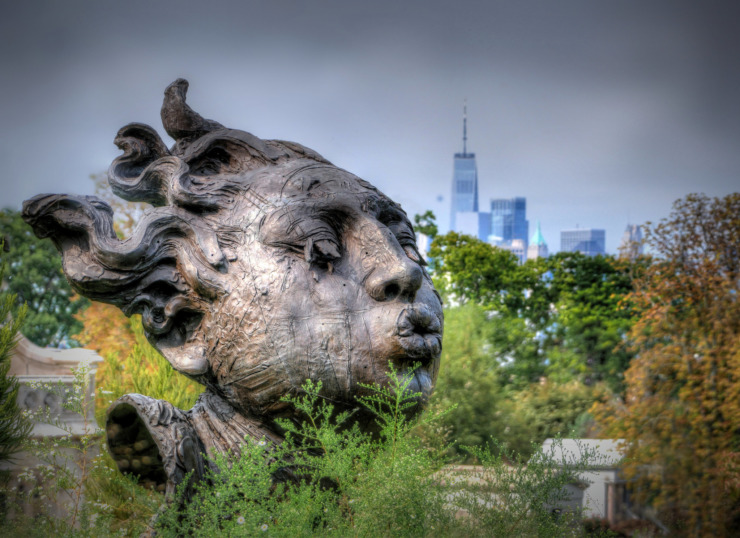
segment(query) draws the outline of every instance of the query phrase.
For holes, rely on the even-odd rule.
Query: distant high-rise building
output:
[[[476,212],[456,212],[456,227],[455,231],[459,233],[470,235],[486,242],[490,234],[491,217],[490,213]]]
[[[522,197],[518,197],[510,199],[491,199],[491,234],[495,242],[502,244],[507,244],[515,239],[522,240],[526,252],[529,236],[529,223],[526,217],[526,198]]]
[[[513,239],[505,245],[501,247],[506,249],[513,253],[517,258],[517,260],[520,265],[523,264],[526,259],[527,255],[527,248],[524,241],[520,239]]]
[[[560,251],[565,252],[580,252],[590,256],[601,255],[605,255],[605,230],[601,229],[574,229],[570,230],[565,230],[561,231],[561,240]]]
[[[628,224],[621,240],[619,248],[620,255],[631,259],[635,258],[643,253],[643,248],[642,241],[643,237],[641,227],[637,225]]]
[[[467,152],[467,135],[466,131],[467,115],[466,104],[464,107],[463,130],[463,152],[454,154],[454,166],[452,187],[450,229],[454,231],[458,231],[457,224],[457,213],[462,212],[478,212],[479,208],[478,199],[478,185],[477,170],[475,154]]]
[[[541,231],[540,222],[537,221],[535,232],[531,238],[527,251],[527,259],[547,258],[548,254],[548,248]]]

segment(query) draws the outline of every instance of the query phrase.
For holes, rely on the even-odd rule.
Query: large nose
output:
[[[390,301],[398,297],[413,302],[417,292],[422,284],[422,271],[419,265],[407,257],[401,247],[397,245],[393,248],[389,245],[392,255],[381,257],[368,277],[365,282],[366,290],[372,298],[378,301]]]

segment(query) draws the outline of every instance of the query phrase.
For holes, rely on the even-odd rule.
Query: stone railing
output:
[[[44,415],[53,422],[59,421],[64,424],[66,431],[50,424],[39,422],[34,424],[32,436],[41,437],[69,435],[77,436],[86,433],[85,424],[91,429],[95,427],[94,405],[88,406],[87,418],[66,409],[62,406],[64,399],[76,396],[81,396],[87,401],[93,402],[95,392],[95,375],[98,363],[103,359],[93,351],[85,349],[69,349],[63,350],[39,347],[22,336],[12,356],[10,374],[16,376],[20,384],[18,402],[20,408],[36,414]],[[87,391],[84,395],[76,395],[74,370],[84,366],[88,371]],[[55,386],[55,390],[50,390],[48,386]]]

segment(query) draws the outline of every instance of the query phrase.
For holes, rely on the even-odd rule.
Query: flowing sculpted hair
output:
[[[179,78],[166,89],[161,115],[165,131],[177,141],[169,150],[155,130],[144,124],[133,123],[121,128],[114,142],[124,153],[113,161],[108,173],[110,186],[115,194],[126,200],[151,204],[131,237],[120,241],[113,230],[113,212],[108,204],[94,196],[39,195],[24,203],[23,216],[38,236],[51,238],[62,255],[64,271],[73,288],[86,297],[115,305],[128,315],[140,312],[147,337],[159,349],[183,346],[198,325],[210,302],[229,291],[222,276],[235,258],[233,246],[239,243],[243,230],[227,225],[224,218],[238,196],[252,187],[245,173],[297,159],[306,159],[330,165],[322,156],[296,143],[261,139],[247,132],[229,129],[214,121],[202,118],[185,103],[188,82]],[[195,377],[204,372],[202,361],[193,368],[166,355],[174,367]]]

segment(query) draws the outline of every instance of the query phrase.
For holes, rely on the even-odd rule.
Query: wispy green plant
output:
[[[302,397],[285,397],[305,418],[300,422],[280,421],[286,440],[276,447],[265,440],[245,443],[239,458],[224,453],[213,460],[218,469],[187,493],[182,486],[174,502],[167,503],[162,496],[139,486],[118,472],[107,454],[93,458],[101,439],[93,423],[85,424],[85,433],[75,440],[72,435],[49,441],[35,441],[30,447],[45,465],[27,470],[23,479],[38,485],[15,498],[36,504],[35,519],[19,517],[0,528],[0,533],[17,536],[136,536],[151,529],[152,516],[160,509],[156,527],[157,536],[325,536],[578,536],[584,534],[577,511],[552,515],[567,495],[566,487],[574,482],[593,456],[584,452],[577,461],[556,461],[553,453],[537,453],[530,461],[508,465],[517,458],[499,447],[493,455],[488,449],[469,448],[481,465],[471,469],[442,468],[445,462],[423,446],[417,436],[408,434],[415,425],[408,412],[421,396],[408,390],[412,379],[391,370],[387,387],[366,387],[368,395],[359,399],[359,404],[374,416],[376,435],[361,432],[350,412],[336,412],[331,403],[321,397],[321,383],[305,382]],[[72,392],[60,385],[44,388],[62,396],[65,408],[87,417],[93,402],[86,388],[88,376],[84,369],[78,372]],[[52,511],[65,497],[67,510],[55,518]],[[52,416],[47,421],[63,429],[69,427]]]
[[[303,385],[304,396],[285,398],[305,417],[300,423],[281,421],[286,441],[275,447],[264,441],[246,445],[240,457],[231,463],[226,455],[213,458],[219,472],[211,472],[184,503],[185,490],[181,487],[178,497],[158,519],[158,536],[240,536],[258,534],[277,536],[539,536],[574,536],[582,534],[578,512],[553,515],[554,508],[567,496],[565,487],[577,479],[577,473],[586,466],[591,455],[583,454],[579,461],[554,461],[553,454],[539,454],[528,462],[506,465],[504,455],[480,449],[470,449],[482,465],[471,472],[441,471],[444,461],[432,456],[409,431],[415,426],[406,413],[421,396],[408,390],[412,379],[390,371],[388,387],[366,387],[370,392],[358,402],[373,414],[380,433],[374,436],[360,431],[348,412],[336,413],[331,403],[321,398],[321,384],[308,381]]]

